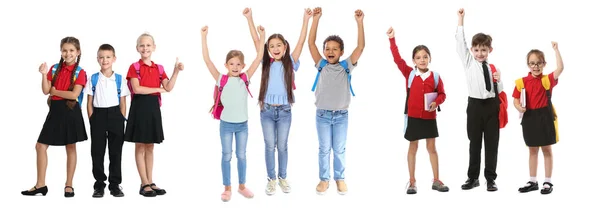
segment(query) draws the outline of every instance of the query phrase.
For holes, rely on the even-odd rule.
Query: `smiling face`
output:
[[[116,58],[113,51],[107,50],[99,50],[97,54],[97,61],[101,68],[101,70],[106,70],[111,69],[114,62],[115,62]]]
[[[332,41],[327,41],[324,48],[323,53],[326,59],[329,63],[338,63],[340,58],[343,54],[343,51],[339,42],[331,40]]]
[[[481,45],[477,45],[479,46],[472,47],[471,50],[475,59],[476,60],[480,62],[486,61],[490,52],[492,51],[492,48],[487,46]]]
[[[276,60],[281,60],[285,53],[287,53],[286,51],[286,47],[287,47],[283,40],[277,37],[273,37],[275,38],[271,38],[268,42],[268,51],[272,57]]]
[[[542,52],[538,50],[531,50],[528,54],[527,64],[529,68],[530,72],[533,76],[537,77],[543,74],[543,68],[544,68],[546,64],[545,59],[543,52]]]
[[[61,47],[61,56],[67,64],[67,65],[71,65],[75,63],[77,61],[77,57],[80,55],[80,51],[75,44],[71,43],[63,43]]]
[[[428,69],[428,65],[431,61],[431,57],[429,49],[424,45],[417,45],[413,50],[413,62],[415,65],[419,70],[423,70],[425,73]]]
[[[154,40],[150,35],[147,35],[143,34],[138,38],[137,47],[136,47],[138,52],[141,55],[142,59],[146,59],[150,58],[155,49],[155,45]]]
[[[241,59],[237,56],[231,58],[226,62],[225,66],[228,70],[229,76],[238,77],[243,69],[244,69],[245,65]]]

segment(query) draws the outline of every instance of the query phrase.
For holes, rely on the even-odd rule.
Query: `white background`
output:
[[[401,1],[392,6],[381,2],[352,0],[336,1],[305,0],[301,1],[212,1],[198,4],[185,1],[91,1],[14,1],[0,5],[2,60],[4,74],[2,108],[2,145],[0,149],[0,209],[36,209],[49,207],[83,209],[170,208],[177,204],[206,209],[276,208],[319,209],[352,207],[384,209],[417,208],[496,208],[561,207],[590,202],[597,185],[598,165],[594,150],[598,148],[597,137],[589,134],[597,125],[596,105],[587,94],[596,92],[596,87],[590,84],[596,75],[594,53],[598,48],[596,26],[590,20],[599,19],[598,14],[587,1]],[[353,85],[356,95],[351,102],[347,151],[347,180],[349,195],[339,196],[333,182],[326,196],[317,196],[314,190],[318,182],[318,143],[315,125],[314,95],[310,90],[316,73],[308,48],[304,47],[296,80],[297,89],[289,145],[288,178],[293,189],[291,194],[284,194],[279,190],[271,197],[265,195],[266,173],[264,159],[264,146],[257,103],[260,73],[252,79],[251,90],[255,97],[250,102],[247,185],[257,195],[250,201],[235,192],[230,203],[222,203],[219,196],[223,190],[220,167],[221,155],[218,124],[208,113],[212,100],[214,81],[202,61],[200,27],[209,25],[208,41],[212,59],[223,73],[226,52],[233,48],[243,50],[248,65],[256,54],[242,9],[252,7],[256,25],[263,25],[268,35],[282,33],[294,47],[301,29],[303,8],[321,6],[323,11],[317,38],[319,50],[326,35],[338,34],[345,40],[346,52],[342,58],[349,56],[356,45],[357,31],[354,9],[362,9],[365,15],[366,47],[354,72]],[[176,56],[186,65],[172,93],[164,94],[162,111],[166,140],[155,148],[154,182],[168,191],[167,195],[147,199],[138,194],[140,182],[134,159],[134,144],[125,142],[123,150],[123,186],[125,197],[116,199],[108,194],[102,199],[92,199],[93,183],[89,140],[78,144],[78,163],[74,181],[75,198],[67,199],[62,196],[66,172],[66,155],[63,147],[50,147],[46,182],[50,191],[46,197],[24,197],[19,192],[33,187],[36,179],[35,143],[47,114],[46,96],[41,94],[38,67],[43,61],[50,65],[59,61],[59,42],[65,35],[80,38],[82,48],[82,67],[90,74],[97,72],[96,51],[101,44],[110,42],[116,49],[117,60],[113,67],[117,73],[125,74],[129,65],[139,59],[135,46],[137,37],[146,30],[155,37],[157,47],[152,60],[164,65],[170,77]],[[494,50],[488,59],[501,69],[507,95],[512,96],[513,81],[527,73],[526,54],[532,47],[545,51],[548,64],[544,73],[549,73],[557,66],[550,41],[557,41],[565,63],[565,70],[553,94],[560,121],[560,141],[554,148],[554,193],[543,197],[538,191],[520,195],[516,190],[528,181],[528,151],[524,144],[516,110],[509,105],[509,125],[501,131],[497,172],[499,192],[486,192],[482,166],[482,187],[463,192],[459,187],[466,180],[469,142],[466,135],[466,113],[467,91],[463,71],[455,48],[456,12],[461,7],[466,8],[465,31],[469,46],[472,35],[479,32],[492,34]],[[405,195],[405,188],[408,178],[406,159],[408,142],[402,137],[405,83],[392,58],[386,32],[391,25],[395,28],[400,53],[411,64],[410,56],[414,45],[425,44],[432,50],[431,68],[441,74],[448,96],[437,119],[441,136],[437,141],[441,178],[450,188],[450,193],[441,193],[430,190],[432,174],[424,142],[418,151],[417,164],[418,195]],[[235,157],[232,162],[232,183],[238,183]],[[540,152],[538,179],[543,179],[543,159]]]

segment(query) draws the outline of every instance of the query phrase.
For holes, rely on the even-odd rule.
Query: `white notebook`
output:
[[[522,108],[526,107],[526,93],[525,88],[522,88],[520,92],[521,93],[520,96],[520,102]],[[523,113],[519,112],[520,116],[518,117],[522,118],[523,117]]]
[[[429,110],[430,104],[435,101],[436,97],[437,99],[438,93],[436,92],[433,92],[429,93],[425,93],[424,96],[424,104],[425,110]]]

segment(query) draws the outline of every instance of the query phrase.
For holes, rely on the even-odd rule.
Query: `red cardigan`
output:
[[[409,117],[425,119],[435,119],[437,110],[432,112],[425,110],[424,103],[424,93],[434,92],[435,88],[435,83],[432,72],[429,77],[427,77],[424,82],[421,77],[415,76],[411,85],[409,97],[408,102],[408,113],[407,113]],[[409,75],[413,68],[407,65],[406,61],[400,56],[397,45],[396,46],[395,38],[390,38],[390,47],[394,60],[394,61],[405,78],[406,82],[406,88],[408,88],[408,79]],[[438,95],[435,101],[438,106],[442,104],[445,100],[446,96],[443,83],[441,77],[439,78],[437,90]]]

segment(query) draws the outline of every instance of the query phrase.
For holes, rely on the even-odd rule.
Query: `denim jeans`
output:
[[[317,109],[316,116],[316,121],[319,144],[319,176],[321,181],[328,181],[330,178],[330,153],[333,148],[334,158],[333,166],[334,172],[334,180],[343,180],[345,177],[344,173],[345,171],[345,152],[348,124],[348,110],[337,110],[337,111]]]
[[[235,134],[236,146],[237,170],[238,172],[239,184],[245,184],[246,174],[246,148],[248,136],[248,127],[247,122],[237,123],[231,123],[223,121],[220,121],[220,133],[222,149],[222,162],[221,164],[223,180],[223,186],[231,186],[231,173],[230,164],[232,157],[232,148],[233,138]]]
[[[268,104],[265,104],[260,114],[265,146],[265,159],[268,178],[273,181],[277,178],[275,175],[275,149],[277,149],[279,166],[278,169],[278,178],[286,179],[287,173],[288,152],[287,148],[288,138],[292,117],[290,105],[272,106]]]

